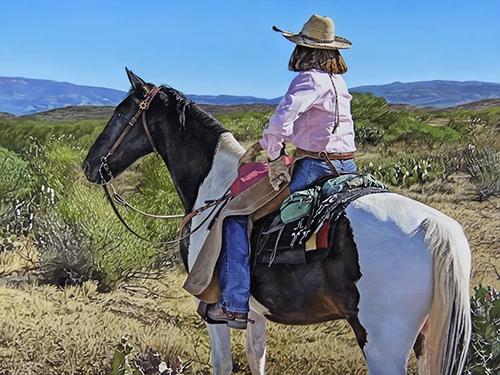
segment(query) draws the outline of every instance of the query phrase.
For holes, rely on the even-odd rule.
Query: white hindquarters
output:
[[[419,358],[419,374],[458,374],[457,370],[463,366],[470,333],[469,294],[470,252],[461,226],[455,221],[428,206],[396,194],[387,193],[366,196],[354,202],[346,211],[350,220],[358,250],[362,277],[358,283],[360,294],[359,315],[360,321],[367,331],[367,343],[364,350],[370,375],[384,374],[389,375],[406,374],[406,362],[418,334],[425,325],[426,337],[423,356]],[[465,338],[465,346],[460,346],[461,338]]]

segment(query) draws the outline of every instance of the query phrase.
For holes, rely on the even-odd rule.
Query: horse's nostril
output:
[[[88,173],[90,169],[90,165],[87,161],[83,161],[85,162],[82,164],[83,173],[84,172],[87,177],[88,175]]]

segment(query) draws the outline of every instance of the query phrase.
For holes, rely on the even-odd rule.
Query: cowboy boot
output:
[[[248,318],[248,314],[228,311],[225,306],[221,307],[217,304],[211,304],[207,306],[205,320],[210,323],[217,324],[227,324],[228,327],[232,328],[245,330],[247,326]]]

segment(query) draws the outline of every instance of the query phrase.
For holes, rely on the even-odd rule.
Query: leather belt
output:
[[[306,156],[311,157],[318,159],[323,159],[320,153],[325,153],[329,160],[345,160],[354,158],[355,155],[354,152],[338,153],[326,153],[325,151],[315,152],[304,150],[300,148],[296,148],[295,155],[298,157],[302,157]]]

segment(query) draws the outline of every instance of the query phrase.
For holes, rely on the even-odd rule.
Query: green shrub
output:
[[[118,219],[98,186],[92,186],[88,183],[77,183],[58,205],[57,209],[65,222],[79,224],[84,235],[93,240],[92,247],[94,270],[105,276],[103,283],[111,288],[115,287],[137,276],[141,276],[150,271],[158,270],[160,260],[171,261],[177,257],[177,249],[161,245],[153,245],[131,234]],[[167,228],[164,220],[146,218],[134,212],[128,211],[122,207],[118,207],[121,214],[131,228],[141,235],[153,241],[159,241],[170,240],[176,237],[177,230]],[[133,198],[129,202],[147,212],[149,208],[138,205],[137,201],[144,199],[137,191],[133,191]],[[127,189],[119,189],[123,194]],[[118,183],[116,188],[122,188]],[[155,211],[148,212],[158,212],[158,206]],[[173,226],[178,222],[169,224]]]
[[[34,189],[33,176],[29,168],[29,162],[25,161],[16,153],[0,146],[0,202],[11,202],[25,199],[32,195]]]
[[[105,276],[104,283],[112,288],[135,277],[142,277],[148,272],[158,271],[160,267],[180,262],[177,244],[161,245],[144,241],[130,233],[118,219],[104,196],[101,187],[87,182],[82,172],[78,170],[78,178],[71,177],[72,185],[68,187],[63,198],[57,203],[57,210],[65,222],[79,225],[83,233],[93,240],[92,246],[94,269]],[[136,163],[117,179],[113,183],[118,193],[124,197],[131,205],[144,212],[159,215],[182,214],[184,211],[167,169],[162,160],[151,155]],[[154,242],[170,241],[178,238],[180,219],[156,219],[143,216],[133,211],[118,206],[121,215],[132,229],[142,236]]]
[[[371,126],[376,128],[387,129],[391,124],[395,123],[400,116],[400,114],[389,110],[388,108],[386,99],[382,97],[377,97],[370,93],[361,93],[353,92],[352,94],[353,98],[351,102],[352,116],[355,123],[359,122],[364,124],[364,126]]]
[[[38,140],[34,140],[25,157],[29,160],[29,165],[32,175],[37,177],[32,179],[33,183],[37,186],[37,190],[41,192],[38,196],[39,204],[54,204],[60,201],[75,182],[75,179],[81,171],[81,152],[73,146],[69,145],[65,138],[54,138],[45,144],[40,144]],[[47,190],[50,194],[46,194]]]
[[[404,142],[409,145],[425,147],[431,151],[437,145],[441,145],[446,142],[449,143],[457,143],[461,138],[461,134],[455,130],[447,126],[439,127],[429,125],[424,122],[421,117],[417,117],[404,114],[397,121],[390,125],[384,135],[384,139],[385,143]]]
[[[242,113],[224,114],[216,116],[219,121],[227,128],[231,131],[234,136],[238,141],[242,142],[261,138],[263,129],[268,126],[270,117],[273,111],[269,111],[265,113],[248,112]]]
[[[18,241],[20,236],[28,236],[30,231],[33,217],[33,210],[34,204],[31,198],[35,193],[36,186],[32,172],[29,167],[29,163],[25,161],[17,154],[4,148],[0,147],[0,253],[7,250],[12,250],[22,244]]]
[[[384,135],[385,131],[374,126],[370,122],[365,120],[357,121],[355,123],[356,142],[361,145],[366,144],[374,146],[382,142]]]
[[[472,329],[471,343],[469,348],[468,361],[464,374],[468,375],[479,374],[487,374],[496,375],[500,374],[500,294],[490,287],[484,287],[480,285],[474,288],[475,293],[471,297]]]

